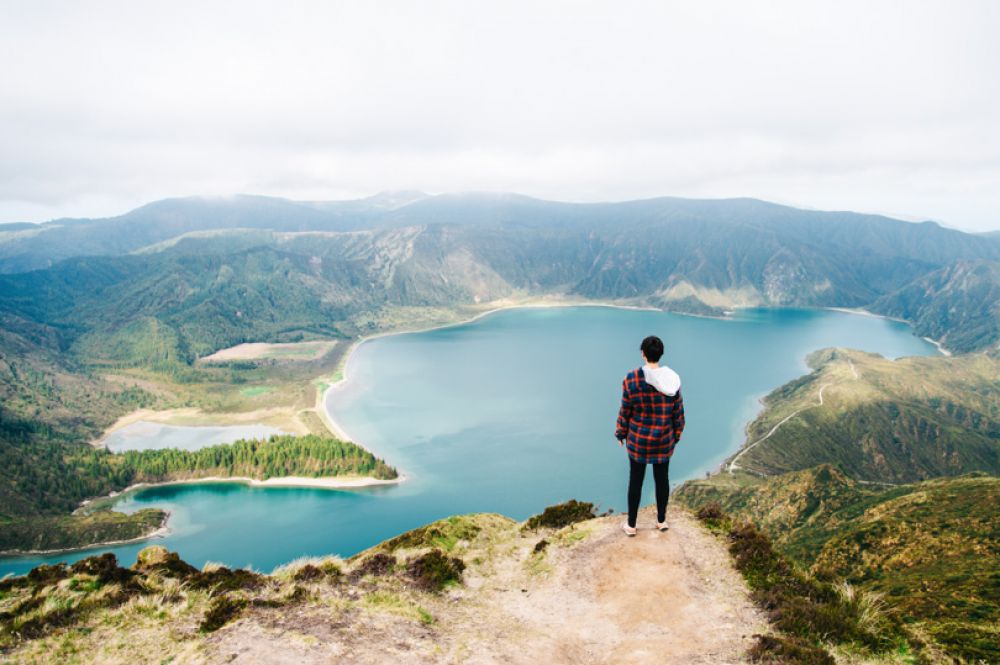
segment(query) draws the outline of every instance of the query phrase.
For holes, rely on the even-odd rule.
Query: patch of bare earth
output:
[[[467,663],[620,664],[741,663],[755,633],[767,632],[767,623],[749,601],[746,588],[720,541],[705,532],[691,516],[680,510],[670,510],[671,529],[664,533],[653,530],[655,516],[648,508],[640,514],[638,536],[629,539],[620,531],[621,516],[599,518],[558,531],[524,532],[516,525],[464,555],[469,566],[463,585],[439,594],[416,593],[397,587],[402,611],[373,610],[366,603],[366,583],[350,587],[315,588],[311,602],[284,609],[254,609],[208,638],[200,650],[200,663]],[[534,548],[543,537],[549,543],[541,552]],[[415,606],[433,618],[417,618]]]
[[[270,358],[303,361],[318,359],[327,353],[336,345],[336,341],[312,341],[310,342],[284,343],[244,343],[218,351],[199,360],[203,362],[224,362],[242,360],[253,360]]]

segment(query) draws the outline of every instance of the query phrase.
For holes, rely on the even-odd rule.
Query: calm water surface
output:
[[[623,376],[641,363],[637,346],[645,335],[660,334],[667,346],[664,360],[681,374],[688,424],[671,464],[671,482],[677,483],[712,470],[743,443],[743,427],[760,410],[758,399],[774,388],[808,371],[804,359],[808,352],[831,345],[861,349],[892,357],[937,354],[934,346],[914,336],[905,325],[877,318],[820,310],[745,310],[728,320],[689,317],[660,312],[591,307],[504,310],[468,324],[422,333],[383,337],[361,345],[348,361],[349,381],[328,395],[328,408],[345,430],[409,476],[402,485],[346,491],[297,488],[254,488],[232,483],[164,486],[125,496],[116,507],[122,511],[158,506],[171,511],[171,535],[154,541],[68,554],[0,559],[0,573],[21,573],[42,562],[71,561],[103,551],[114,551],[126,565],[150,542],[162,543],[196,566],[213,561],[267,571],[298,556],[332,554],[348,556],[400,532],[451,514],[489,510],[522,519],[553,503],[576,497],[619,511],[625,509],[626,455],[612,438]],[[652,501],[652,481],[647,478],[645,503]]]
[[[286,433],[277,428],[259,424],[224,426],[176,426],[144,421],[139,421],[121,428],[104,439],[106,447],[113,452],[136,451],[171,448],[191,451],[214,445],[232,443],[241,439],[254,439],[267,438],[273,435]]]

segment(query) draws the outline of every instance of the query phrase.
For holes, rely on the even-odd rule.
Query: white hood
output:
[[[681,381],[679,376],[674,370],[667,366],[663,365],[655,368],[646,365],[642,368],[646,383],[650,385],[658,391],[668,396],[676,395],[681,386]]]

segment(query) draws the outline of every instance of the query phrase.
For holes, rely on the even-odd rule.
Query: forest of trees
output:
[[[105,540],[132,538],[148,533],[162,517],[162,510],[130,515],[101,511],[91,515],[69,514],[83,499],[105,495],[140,482],[150,483],[215,476],[249,477],[261,480],[281,476],[323,477],[353,475],[389,479],[398,477],[395,469],[354,443],[317,435],[276,435],[266,440],[246,440],[189,451],[169,449],[112,453],[102,448],[74,445],[55,436],[42,424],[0,418],[0,456],[6,463],[1,474],[5,482],[0,490],[0,550],[75,547]]]
[[[266,440],[240,440],[230,444],[213,446],[194,451],[171,449],[153,450],[138,452],[132,451],[110,456],[110,461],[115,473],[127,475],[128,483],[143,482],[156,482],[171,479],[218,475],[252,477],[258,479],[286,476],[318,477],[352,475],[369,476],[381,479],[397,478],[396,470],[357,445],[328,437],[310,434],[302,436],[288,435],[275,435]],[[94,459],[103,457],[95,454]]]
[[[317,435],[276,435],[267,440],[243,440],[193,451],[169,449],[112,453],[102,448],[63,445],[43,439],[32,442],[30,455],[5,456],[9,464],[4,473],[9,483],[8,489],[20,495],[21,501],[5,502],[6,516],[59,513],[74,509],[83,499],[118,491],[134,483],[163,481],[211,476],[242,476],[260,479],[291,475],[311,477],[357,475],[389,480],[397,476],[396,470],[355,444]]]

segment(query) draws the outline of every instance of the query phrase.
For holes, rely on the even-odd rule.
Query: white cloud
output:
[[[474,2],[252,3],[18,2],[0,5],[0,221],[113,214],[161,196],[247,192],[303,198],[338,198],[400,188],[446,191],[496,189],[571,200],[602,200],[654,196],[753,196],[812,207],[877,211],[976,229],[1000,228],[1000,2]]]

